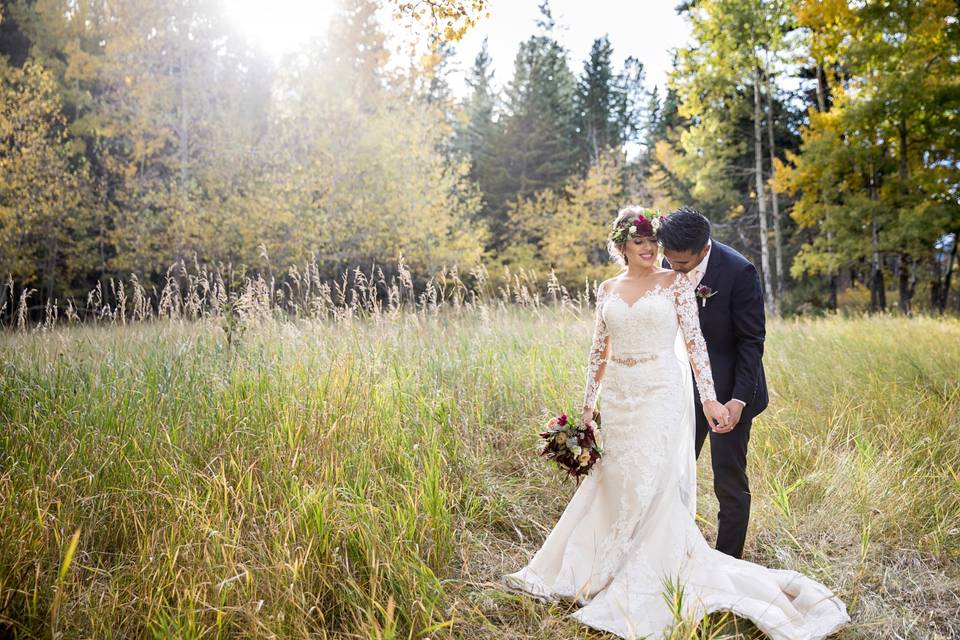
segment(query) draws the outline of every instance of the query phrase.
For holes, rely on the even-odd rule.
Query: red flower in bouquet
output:
[[[546,430],[539,434],[546,442],[539,454],[553,461],[565,472],[576,479],[578,485],[583,476],[587,475],[595,463],[602,455],[602,448],[599,441],[599,435],[592,425],[574,422],[565,414],[552,418],[546,423]],[[599,426],[600,422],[599,412],[594,411],[593,421]]]

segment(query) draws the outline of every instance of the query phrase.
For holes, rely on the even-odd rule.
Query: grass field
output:
[[[218,320],[166,321],[2,334],[0,347],[0,634],[23,638],[287,638],[572,638],[603,637],[563,617],[574,604],[544,604],[498,589],[497,576],[520,567],[538,547],[576,488],[536,456],[537,431],[548,414],[579,405],[591,319],[568,308],[505,309],[493,305],[464,313],[400,314],[388,321],[266,323],[249,327],[231,347]],[[878,317],[771,321],[765,358],[772,393],[771,406],[753,425],[749,457],[753,509],[745,556],[755,562],[802,571],[824,582],[844,599],[854,620],[837,638],[959,638],[960,620],[960,321]],[[706,448],[700,462],[700,526],[712,541],[716,509]],[[702,625],[703,637],[757,637],[748,623]]]

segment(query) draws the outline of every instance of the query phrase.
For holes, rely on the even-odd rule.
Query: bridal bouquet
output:
[[[596,430],[590,424],[579,424],[565,414],[549,419],[546,425],[546,430],[539,434],[546,441],[539,454],[556,462],[560,468],[576,479],[578,486],[580,481],[590,470],[603,453]],[[600,426],[600,414],[595,409],[592,420]]]

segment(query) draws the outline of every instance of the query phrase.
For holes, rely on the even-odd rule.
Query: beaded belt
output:
[[[647,354],[642,354],[638,357],[628,356],[611,356],[611,361],[628,366],[632,366],[644,362],[648,362],[658,358],[658,353],[649,353]]]

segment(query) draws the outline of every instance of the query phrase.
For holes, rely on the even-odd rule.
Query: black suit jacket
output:
[[[701,299],[697,298],[701,329],[707,346],[717,398],[722,404],[736,397],[747,403],[742,414],[741,421],[753,418],[768,406],[768,394],[762,360],[765,336],[765,311],[759,275],[754,265],[734,249],[713,239],[708,264],[701,283],[717,293],[707,299],[705,307]],[[695,385],[695,399],[699,406],[701,401]],[[665,259],[663,266],[670,268]]]

